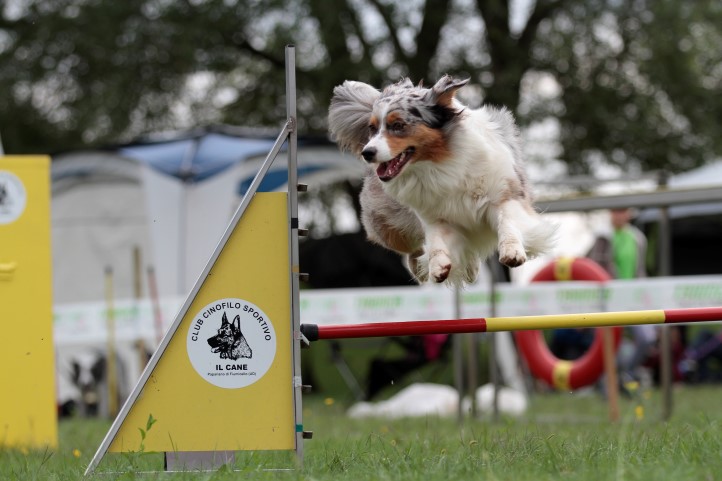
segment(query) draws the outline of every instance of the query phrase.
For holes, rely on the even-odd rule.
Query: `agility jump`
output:
[[[516,331],[520,335],[523,331],[568,328],[585,328],[616,327],[649,324],[673,324],[702,322],[722,320],[722,307],[612,312],[537,316],[501,317],[368,323],[351,325],[329,325],[301,324],[301,332],[309,342],[324,340],[379,337],[412,336],[437,334],[487,333],[509,331]],[[546,347],[533,350],[527,344],[525,358],[533,375],[558,389],[570,390],[585,386],[594,382],[603,371],[603,338],[598,336],[588,351],[577,361],[566,361],[555,358]],[[621,336],[621,329],[614,329],[614,344],[618,343]],[[534,342],[534,338],[527,336],[526,341]],[[541,334],[537,338],[543,343]]]
[[[407,321],[369,323],[350,325],[327,325],[301,324],[301,333],[310,341],[358,338],[470,333],[476,333],[567,328],[584,328],[626,326],[649,324],[672,324],[715,321],[722,320],[722,307],[632,311],[554,315],[510,317],[471,318],[465,319]]]
[[[303,460],[303,440],[312,437],[304,428],[302,416],[300,347],[308,342],[329,339],[534,330],[539,329],[668,324],[722,320],[722,307],[583,314],[482,318],[338,325],[300,324],[299,280],[298,241],[299,232],[297,194],[305,188],[297,183],[296,152],[297,148],[294,48],[286,47],[288,119],[202,273],[87,468],[86,475],[94,472],[107,452],[165,452],[165,471],[209,470],[232,461],[237,451],[295,451],[299,466]],[[288,192],[257,193],[261,181],[284,143],[288,143]],[[237,340],[242,347],[225,349],[222,339]],[[239,264],[261,276],[239,275]]]

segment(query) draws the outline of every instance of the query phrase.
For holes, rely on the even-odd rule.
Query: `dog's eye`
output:
[[[372,136],[376,135],[376,134],[378,131],[378,129],[376,125],[372,124],[370,124],[368,128],[369,134]]]
[[[390,126],[390,130],[393,132],[401,132],[404,130],[405,126],[404,122],[398,121],[394,121]]]

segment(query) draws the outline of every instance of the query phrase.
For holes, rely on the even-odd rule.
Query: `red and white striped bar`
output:
[[[325,325],[305,324],[301,325],[301,332],[310,341],[333,339],[409,336],[418,335],[513,331],[566,328],[585,328],[650,324],[672,324],[717,321],[722,320],[722,307],[612,312],[531,316],[412,321],[367,323],[346,325]]]

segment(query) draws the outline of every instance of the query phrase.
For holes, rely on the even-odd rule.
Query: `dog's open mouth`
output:
[[[415,147],[409,147],[391,160],[380,164],[377,168],[376,172],[380,180],[385,182],[390,180],[397,176],[412,157],[415,151]]]

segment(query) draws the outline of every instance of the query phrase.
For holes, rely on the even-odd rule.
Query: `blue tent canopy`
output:
[[[261,192],[270,192],[278,189],[287,184],[288,180],[288,170],[270,170],[264,177],[258,189]],[[324,170],[324,167],[318,166],[309,166],[305,167],[298,167],[297,171],[299,178],[317,172]],[[244,195],[250,186],[254,178],[249,177],[239,183],[237,194],[240,196]]]
[[[117,151],[123,155],[141,161],[162,172],[188,182],[199,182],[219,173],[233,165],[248,158],[262,155],[270,151],[276,138],[261,136],[233,135],[229,133],[205,130],[181,134],[171,139],[156,140],[150,139],[119,147]]]
[[[111,149],[121,155],[141,162],[161,172],[190,184],[200,182],[219,174],[234,165],[252,159],[264,157],[271,151],[277,137],[268,133],[225,126],[215,126],[186,132],[153,136]],[[298,140],[299,148],[298,179],[314,174],[328,174],[326,180],[355,177],[360,178],[365,167],[350,156],[341,155],[335,146],[325,138],[304,137]],[[273,191],[283,187],[288,181],[286,161],[276,161],[266,174],[258,191]],[[249,174],[238,181],[237,194],[241,197],[247,190],[256,174]],[[286,149],[285,143],[281,151]],[[322,154],[323,149],[328,153]]]

